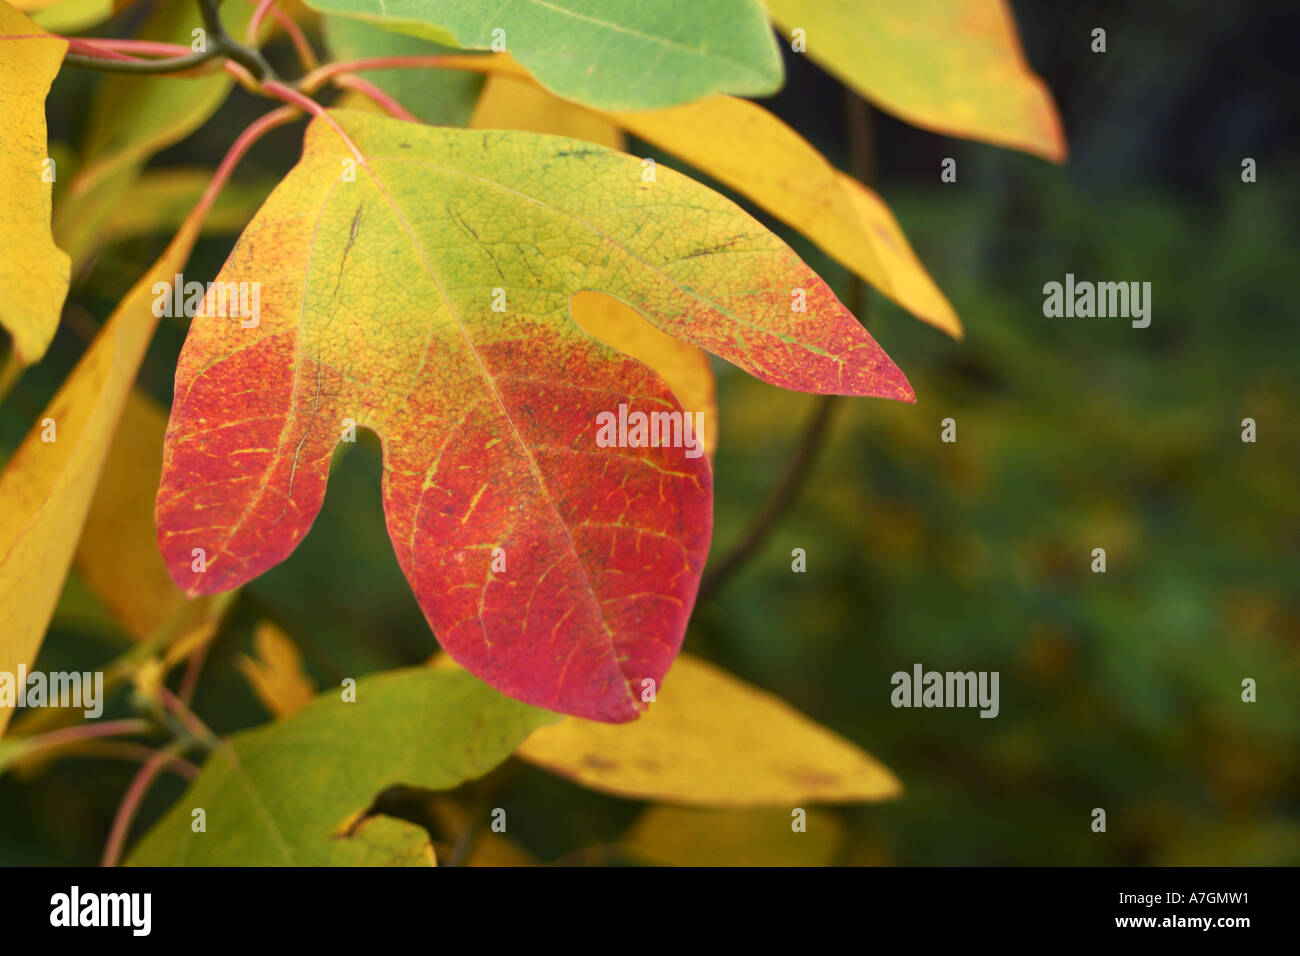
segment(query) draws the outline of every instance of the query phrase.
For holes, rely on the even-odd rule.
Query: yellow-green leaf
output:
[[[607,725],[572,717],[536,732],[519,747],[518,756],[587,787],[623,796],[690,805],[718,807],[795,807],[803,804],[876,801],[898,796],[902,788],[892,772],[853,744],[807,718],[780,699],[736,679],[699,658],[682,653],[657,697],[637,722],[625,725]]]
[[[115,0],[55,0],[51,2],[41,0],[31,6],[35,11],[32,18],[47,30],[65,35],[79,33],[106,20],[114,14]]]
[[[682,103],[715,92],[765,96],[778,90],[783,79],[783,65],[760,0],[655,0],[651,2],[610,2],[606,0],[502,0],[490,4],[479,0],[306,0],[319,11],[359,18],[385,27],[465,49],[508,50],[547,87],[568,98],[606,108],[645,109]]]
[[[69,282],[70,258],[55,245],[51,230],[52,183],[57,171],[49,162],[44,102],[67,48],[67,41],[49,36],[26,16],[0,1],[0,179],[5,197],[0,231],[0,322],[11,334],[16,360],[29,365],[43,356],[57,328]]]
[[[680,157],[712,177],[728,185],[797,230],[915,316],[957,337],[962,333],[958,317],[913,252],[897,222],[883,201],[865,186],[837,171],[817,150],[781,120],[757,104],[728,96],[716,96],[683,106],[655,111],[610,113],[607,118],[629,132]]]
[[[905,2],[848,3],[843,0],[767,0],[769,11],[789,44],[794,30],[802,30],[809,58],[882,108],[915,125],[949,135],[979,140],[1026,151],[1059,163],[1066,157],[1065,139],[1051,93],[1025,60],[1011,11],[1004,0],[909,0]]]
[[[347,865],[356,862],[347,834],[380,791],[399,783],[436,790],[450,789],[484,774],[505,759],[526,734],[558,717],[504,697],[464,672],[418,668],[370,676],[356,681],[354,702],[346,701],[338,687],[322,694],[292,716],[234,735],[209,758],[198,778],[166,816],[143,839],[127,862],[136,865]],[[206,831],[197,834],[190,828],[193,808],[206,810]]]

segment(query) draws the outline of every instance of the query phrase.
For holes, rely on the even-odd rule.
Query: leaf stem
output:
[[[96,723],[86,723],[49,732],[25,739],[21,737],[13,738],[17,741],[21,741],[25,746],[22,756],[26,757],[34,752],[92,739],[148,733],[156,728],[148,721],[137,717]]]
[[[258,81],[271,80],[276,79],[276,74],[258,50],[243,45],[228,34],[221,21],[219,11],[220,0],[198,0],[200,11],[212,45],[229,59],[241,65]]]
[[[295,48],[300,64],[305,72],[313,70],[319,65],[319,60],[299,25],[290,16],[275,5],[278,0],[261,0],[251,19],[245,35],[245,43],[251,47],[257,46],[257,34],[262,21],[268,12],[280,27],[289,37]],[[252,3],[258,0],[247,0]]]
[[[219,15],[219,0],[197,0],[207,35],[207,49],[178,56],[167,56],[161,59],[141,59],[128,56],[119,51],[133,48],[138,52],[162,52],[162,47],[186,49],[177,45],[137,41],[130,47],[122,45],[130,41],[87,41],[74,38],[60,37],[68,42],[70,51],[77,49],[85,52],[67,52],[64,58],[64,64],[98,71],[142,75],[174,74],[189,71],[217,58],[224,58],[239,65],[257,81],[275,78],[275,73],[259,51],[241,44],[226,32]]]
[[[262,88],[270,95],[308,112],[327,123],[343,141],[363,167],[369,168],[365,157],[343,129],[324,107],[295,88],[273,80],[268,80],[262,84]]]
[[[202,65],[222,55],[222,51],[215,48],[183,56],[147,60],[130,57],[106,50],[104,55],[65,54],[64,65],[90,69],[98,71],[142,75],[167,74],[184,72]]]
[[[310,72],[298,81],[297,88],[304,93],[312,93],[335,75],[373,70],[422,67],[444,67],[453,62],[461,69],[472,69],[465,63],[474,58],[445,55],[398,55],[394,56],[367,58],[329,63]]]
[[[334,84],[340,88],[353,90],[367,97],[391,115],[396,118],[412,122],[421,122],[418,118],[405,109],[398,101],[386,92],[371,82],[360,77],[349,74],[343,74],[333,77]]]
[[[193,741],[184,740],[174,742],[156,751],[140,768],[132,780],[115,815],[101,861],[103,867],[117,867],[131,825],[148,790],[155,779],[169,764],[178,759]]]

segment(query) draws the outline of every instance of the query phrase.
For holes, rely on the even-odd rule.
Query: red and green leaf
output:
[[[631,720],[640,710],[643,680],[661,681],[680,645],[708,548],[712,507],[709,462],[681,447],[602,447],[596,440],[600,412],[682,412],[676,397],[651,369],[590,337],[569,317],[569,298],[582,289],[614,294],[661,330],[714,353],[772,384],[807,391],[913,399],[902,373],[818,277],[784,244],[730,201],[667,169],[645,182],[641,160],[588,143],[528,133],[442,130],[344,110],[310,124],[302,157],[245,231],[215,282],[261,284],[258,322],[202,312],[194,321],[179,363],[157,510],[160,545],[176,582],[193,594],[233,589],[284,559],[307,533],[322,504],[332,454],[349,420],[378,432],[384,451],[383,504],[397,558],[433,630],[454,658],[494,686],[525,702],[605,721]],[[355,182],[340,173],[355,158]]]

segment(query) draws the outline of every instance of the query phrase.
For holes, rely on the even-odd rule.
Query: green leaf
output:
[[[233,735],[208,761],[197,780],[158,825],[144,837],[128,861],[132,865],[353,865],[377,853],[374,840],[359,848],[355,842],[375,821],[350,830],[350,825],[381,790],[398,783],[444,791],[484,774],[506,758],[532,730],[558,719],[556,715],[507,699],[464,672],[419,668],[374,675],[357,681],[355,702],[344,702],[341,690],[330,690],[287,719]],[[387,830],[381,848],[388,858],[415,855],[413,845],[395,846]],[[195,833],[190,825],[196,808],[205,810],[206,830]],[[427,843],[425,834],[412,829],[407,838]]]
[[[653,3],[612,3],[607,0],[503,0],[497,4],[476,0],[307,0],[308,5],[324,12],[342,14],[446,44],[509,52],[554,93],[604,109],[649,109],[676,105],[719,92],[758,96],[774,93],[783,83],[783,67],[766,15],[758,0],[659,0]]]
[[[430,70],[396,69],[367,72],[366,78],[394,98],[420,120],[430,124],[467,126],[484,81],[484,76],[456,70]],[[378,57],[439,55],[460,51],[418,37],[386,30],[361,20],[333,15],[324,19],[327,43],[334,59],[343,61]]]

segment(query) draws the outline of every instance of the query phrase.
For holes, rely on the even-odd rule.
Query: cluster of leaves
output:
[[[42,103],[63,62],[138,70],[142,57],[183,52],[210,5],[160,4],[139,23],[137,41],[67,39],[40,26],[82,31],[122,5],[87,6],[36,2],[0,5],[1,161],[15,194],[0,285],[0,320],[12,335],[9,380],[40,359],[57,327],[66,290],[104,246],[176,215],[177,232],[164,253],[127,293],[0,476],[0,671],[32,665],[74,557],[88,584],[140,643],[105,670],[110,685],[134,684],[134,703],[183,736],[141,772],[154,774],[191,745],[213,753],[190,793],[138,848],[138,859],[216,862],[428,861],[412,828],[355,819],[383,786],[403,781],[442,791],[479,776],[512,753],[601,791],[683,804],[775,807],[884,798],[899,791],[894,776],[862,752],[697,659],[682,657],[656,697],[681,643],[708,550],[712,512],[710,461],[672,448],[598,448],[591,435],[601,410],[704,411],[709,451],[718,439],[708,352],[784,389],[911,400],[908,381],[822,280],[750,213],[689,177],[616,151],[628,133],[672,154],[792,227],[919,319],[955,335],[961,327],[882,200],[749,97],[781,86],[780,35],[876,104],[920,125],[1061,158],[1065,150],[1049,95],[1023,62],[1005,4],[932,1],[895,13],[853,11],[831,2],[733,0],[645,5],[510,3],[488,16],[480,3],[313,0],[305,6],[228,0],[214,57],[181,75],[110,76],[100,85],[80,150],[49,163]],[[248,677],[279,722],[217,742],[187,705],[207,647],[227,619],[238,588],[289,556],[319,512],[343,427],[371,428],[383,442],[384,517],[397,559],[442,646],[468,673],[431,668],[364,678],[346,706],[330,691],[293,714],[311,694],[283,634],[267,630]],[[169,417],[131,388],[158,321],[158,289],[181,273],[202,230],[247,222],[214,286],[260,288],[261,312],[251,324],[204,303],[188,329]],[[207,121],[236,83],[284,103],[247,129],[216,172],[145,168],[150,158]],[[234,164],[262,133],[310,113],[300,161],[272,191],[220,192]],[[43,713],[12,733],[1,760],[34,761],[83,736]],[[280,30],[293,42],[304,75],[291,85],[275,78],[254,48]],[[308,34],[323,34],[337,60],[318,67]],[[190,808],[210,810],[210,833],[191,839]],[[329,111],[311,98],[330,83],[346,93]],[[166,672],[188,661],[180,692],[168,690]],[[407,725],[409,744],[373,745]]]

